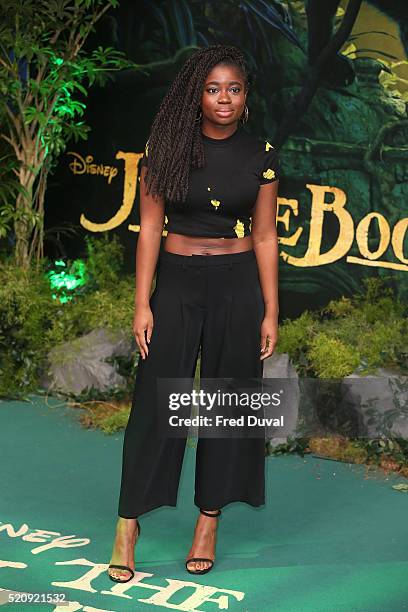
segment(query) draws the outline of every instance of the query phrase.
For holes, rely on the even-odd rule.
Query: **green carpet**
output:
[[[21,592],[64,593],[71,606],[20,604],[2,604],[4,608],[19,610],[82,610],[86,611],[173,610],[209,612],[222,609],[236,612],[375,612],[408,610],[408,495],[392,490],[392,485],[403,480],[395,476],[367,475],[364,467],[311,457],[288,456],[270,457],[267,461],[267,502],[265,508],[255,509],[243,503],[234,503],[225,507],[219,523],[215,567],[209,574],[195,577],[185,572],[184,561],[191,544],[197,511],[193,504],[194,484],[195,439],[186,449],[177,508],[163,507],[141,516],[142,534],[136,548],[136,575],[132,583],[117,585],[109,580],[105,572],[111,553],[117,515],[123,433],[109,436],[98,431],[84,430],[77,421],[79,413],[51,398],[46,406],[43,398],[31,396],[31,403],[0,401],[1,423],[0,588]],[[4,591],[0,591],[0,603],[5,600]]]

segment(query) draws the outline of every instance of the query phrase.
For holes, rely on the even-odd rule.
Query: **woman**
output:
[[[141,529],[137,517],[159,506],[175,506],[186,438],[159,437],[156,413],[156,384],[159,378],[194,378],[198,353],[201,346],[200,378],[263,377],[263,361],[272,354],[278,337],[278,255],[276,225],[276,206],[279,172],[277,153],[269,142],[259,140],[244,130],[242,124],[247,121],[248,72],[243,54],[234,46],[216,45],[193,52],[170,87],[155,118],[141,163],[140,190],[141,225],[136,254],[136,284],[134,330],[140,353],[131,412],[125,432],[121,487],[116,535],[108,574],[113,581],[126,582],[134,576],[134,546]],[[186,570],[196,574],[208,572],[214,565],[217,519],[223,506],[234,501],[243,501],[253,506],[264,505],[265,440],[261,438],[199,438],[197,443],[194,503],[200,510],[193,540],[186,562]],[[168,218],[164,252],[160,248],[165,212]],[[158,265],[155,290],[148,299],[157,261]]]

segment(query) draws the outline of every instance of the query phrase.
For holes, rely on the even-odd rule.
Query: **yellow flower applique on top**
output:
[[[269,168],[265,171],[263,173],[263,177],[267,179],[271,179],[275,178],[275,171]]]
[[[269,168],[267,170],[263,172],[263,177],[266,179],[274,179],[276,176],[275,172],[273,169]],[[267,141],[265,141],[265,151],[269,151],[270,149],[274,149],[274,147]]]
[[[236,224],[233,228],[238,238],[243,238],[245,231],[244,233],[245,228],[243,222],[239,220],[241,219],[236,219]]]
[[[217,210],[221,203],[218,199],[212,198],[210,201],[213,207]],[[207,190],[210,191],[211,191],[211,187],[207,187]]]

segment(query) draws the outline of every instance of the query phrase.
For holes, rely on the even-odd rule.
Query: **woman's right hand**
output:
[[[142,357],[144,360],[148,355],[148,344],[150,341],[153,329],[153,315],[151,310],[149,304],[140,306],[136,306],[135,309],[133,328],[134,335]]]

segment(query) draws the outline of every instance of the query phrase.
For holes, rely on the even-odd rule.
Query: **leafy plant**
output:
[[[90,282],[99,289],[108,289],[116,284],[120,279],[120,275],[124,260],[124,250],[123,246],[115,234],[112,238],[106,233],[99,238],[86,235],[85,240],[87,248],[87,266],[90,277]]]
[[[20,190],[16,198],[13,218],[16,241],[15,256],[17,264],[27,268],[35,255],[37,263],[43,255],[43,233],[44,199],[48,175],[69,139],[86,139],[89,129],[84,122],[86,87],[95,84],[104,84],[112,72],[131,65],[120,52],[110,47],[85,51],[85,44],[97,23],[109,9],[118,6],[118,0],[0,0],[0,112],[3,119],[0,135],[10,146],[16,162],[14,173],[18,179]],[[9,201],[2,211],[4,217],[10,220],[11,210]]]
[[[79,284],[70,292],[69,301],[63,292],[52,286],[54,278],[48,274],[53,265],[47,260],[42,258],[40,268],[32,266],[27,270],[15,264],[11,257],[4,258],[0,271],[0,395],[17,396],[30,391],[39,392],[40,381],[46,365],[48,352],[55,346],[80,337],[100,327],[115,330],[128,330],[129,340],[133,338],[132,324],[134,307],[134,275],[124,275],[120,269],[123,253],[116,237],[109,239],[107,234],[101,239],[88,240],[88,252],[80,264],[88,270],[84,278],[85,284]],[[134,377],[132,357],[120,364],[120,373],[131,383]],[[66,261],[66,271],[75,271],[75,263],[70,260]]]
[[[342,298],[330,301],[326,307],[313,313],[307,311],[293,321],[287,320],[281,324],[277,351],[288,353],[299,374],[305,376],[328,378],[340,378],[355,371],[368,374],[380,366],[389,366],[404,369],[408,369],[408,352],[407,348],[408,334],[407,308],[405,304],[397,300],[391,287],[387,286],[385,278],[367,277],[364,282],[364,290],[350,298]]]
[[[13,261],[4,259],[0,271],[0,394],[10,394],[14,389],[19,392],[35,389],[38,384],[38,379],[46,357],[47,347],[43,337],[51,327],[56,307],[51,295],[49,284],[43,274],[15,266]]]
[[[323,378],[335,378],[347,376],[353,372],[358,366],[360,362],[360,355],[353,345],[346,344],[339,339],[332,336],[327,333],[319,332],[311,341],[309,347],[308,355],[313,365],[314,370],[317,376]]]
[[[4,238],[11,228],[13,220],[14,206],[15,201],[18,194],[21,189],[20,184],[15,175],[17,164],[13,155],[9,153],[5,153],[0,156],[0,238]]]

